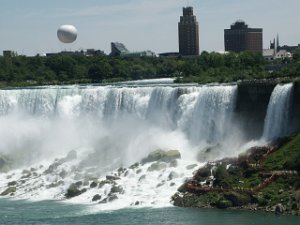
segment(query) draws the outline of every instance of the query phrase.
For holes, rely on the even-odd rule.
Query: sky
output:
[[[194,13],[197,17],[200,29],[200,51],[224,51],[224,29],[229,28],[232,23],[239,19],[244,20],[251,28],[264,28],[264,48],[268,48],[270,40],[279,34],[281,44],[296,45],[300,42],[300,0],[188,0],[0,0],[0,54],[5,50],[12,50],[21,55],[33,55],[51,52],[58,52],[63,50],[100,49],[109,55],[111,42],[121,42],[131,51],[151,50],[157,53],[178,51],[178,24],[179,18],[182,13],[182,7],[189,5],[194,7]],[[58,28],[64,24],[72,24],[78,29],[78,39],[73,44],[63,44],[58,41],[56,33]]]

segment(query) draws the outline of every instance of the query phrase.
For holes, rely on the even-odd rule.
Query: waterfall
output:
[[[208,143],[218,143],[223,141],[230,126],[235,104],[237,86],[215,86],[101,86],[97,87],[89,86],[80,87],[76,86],[56,87],[25,89],[0,90],[0,119],[2,123],[0,127],[0,137],[3,141],[0,145],[0,151],[19,150],[25,146],[34,147],[38,145],[47,152],[60,148],[68,149],[86,145],[94,147],[102,138],[107,137],[111,138],[115,135],[124,136],[124,148],[132,148],[136,138],[144,141],[148,138],[149,142],[154,141],[146,151],[156,147],[160,147],[160,143],[155,143],[155,135],[149,131],[153,129],[164,134],[179,133],[193,146],[203,142]],[[166,141],[159,140],[167,145]]]
[[[289,118],[292,96],[293,84],[292,83],[288,84],[283,84],[285,85],[278,84],[273,91],[270,99],[264,124],[263,139],[267,141],[271,141],[279,137],[282,137],[289,134]]]

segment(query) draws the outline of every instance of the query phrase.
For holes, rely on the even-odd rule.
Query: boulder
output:
[[[111,193],[110,191],[111,194],[116,193],[118,193],[123,194],[124,192],[123,188],[121,188],[123,187],[119,185],[119,186],[114,185],[111,189]]]
[[[12,181],[8,183],[8,186],[16,186],[17,184],[17,182],[16,181]]]
[[[157,161],[161,159],[165,156],[165,151],[161,150],[162,149],[158,149],[150,153],[149,154],[147,157],[142,160],[142,163],[145,164],[145,163]]]
[[[120,178],[116,176],[107,175],[106,178],[106,179],[111,181],[120,180]]]
[[[230,193],[225,193],[224,196],[226,199],[227,200],[231,202],[234,207],[246,205],[250,203],[251,203],[251,199],[249,195],[245,194],[241,194],[236,192],[228,192]]]
[[[170,162],[175,159],[180,159],[181,157],[181,155],[179,151],[178,150],[174,150],[164,151],[160,149],[159,149],[149,153],[149,155],[147,157],[142,160],[142,162],[143,164],[151,162],[160,161],[166,162]]]
[[[80,190],[78,186],[79,185],[73,184],[72,183],[68,189],[67,188],[67,193],[65,195],[66,198],[72,198],[80,195],[85,192],[86,192],[86,189],[82,189]]]
[[[171,167],[175,167],[174,168],[178,166],[178,161],[175,159],[171,161],[169,166]]]
[[[275,214],[280,215],[278,214],[283,214],[285,210],[285,207],[280,203],[276,205],[275,208]]]
[[[97,187],[98,183],[97,185],[97,182],[93,181],[90,185],[90,188],[93,188]]]
[[[66,178],[67,174],[67,172],[63,169],[59,174],[59,175],[62,179]]]
[[[134,164],[129,167],[129,169],[133,169],[138,168],[140,164],[138,163],[136,163]]]
[[[168,177],[168,180],[172,180],[178,178],[179,176],[176,172],[172,171],[172,173],[171,171]]]
[[[99,188],[101,188],[106,184],[116,185],[116,182],[113,180],[102,180],[104,181],[100,181],[99,186]]]
[[[118,199],[117,195],[113,195],[109,196],[98,203],[100,204],[104,204],[110,202],[111,202]]]
[[[16,187],[8,187],[7,189],[0,194],[1,196],[5,196],[16,192]]]
[[[141,182],[139,181],[145,180],[146,176],[145,174],[141,176],[138,181]]]
[[[151,165],[148,169],[147,171],[151,172],[152,171],[159,171],[167,168],[167,167],[166,163],[161,162],[157,162],[152,164]]]
[[[101,200],[101,196],[98,194],[97,194],[93,196],[92,201],[96,201]]]
[[[166,152],[165,153],[165,154],[162,160],[165,162],[170,162],[175,159],[180,159],[181,157],[181,155],[179,151],[177,150],[170,150]]]

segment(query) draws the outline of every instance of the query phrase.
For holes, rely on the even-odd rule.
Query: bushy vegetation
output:
[[[187,82],[206,83],[217,82],[221,83],[242,80],[247,80],[278,77],[300,77],[300,50],[295,52],[293,60],[274,61],[271,65],[267,64],[261,54],[248,52],[223,54],[212,52],[213,53],[203,52],[199,57],[185,58],[148,57],[142,58],[126,58],[103,56],[95,56],[89,57],[81,55],[74,55],[60,54],[43,57],[38,55],[33,57],[19,56],[15,54],[11,56],[0,56],[0,86],[21,86],[36,85],[59,84],[90,83],[97,83],[144,79],[170,77],[177,77],[176,82]],[[276,71],[272,73],[268,72],[270,66],[276,68]]]

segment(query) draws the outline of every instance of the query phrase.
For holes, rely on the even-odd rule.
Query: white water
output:
[[[67,189],[72,182],[89,179],[105,180],[105,175],[110,174],[114,175],[120,166],[127,167],[145,157],[150,152],[158,148],[167,150],[172,149],[180,150],[182,159],[178,161],[178,167],[172,167],[168,164],[166,169],[151,172],[147,171],[151,164],[150,162],[135,169],[128,169],[128,174],[121,174],[117,184],[122,186],[126,193],[118,195],[119,199],[110,203],[97,205],[101,209],[114,209],[132,206],[136,201],[140,202],[139,206],[161,207],[170,205],[170,197],[183,182],[188,177],[192,176],[193,170],[188,170],[186,166],[196,163],[200,165],[195,156],[209,146],[214,146],[214,150],[209,153],[203,153],[203,161],[217,159],[236,155],[243,150],[258,143],[244,143],[243,134],[233,120],[237,89],[237,85],[219,86],[146,86],[102,86],[96,87],[92,86],[80,87],[76,86],[29,89],[0,90],[0,152],[9,156],[14,160],[16,169],[7,174],[0,174],[0,193],[7,188],[7,183],[11,181],[18,181],[16,197],[36,200],[45,199],[63,199]],[[107,197],[112,185],[107,184],[102,188],[88,189],[86,193],[67,201],[78,203],[91,203],[92,196],[99,193],[103,198]],[[64,157],[71,149],[77,149],[78,159],[61,164],[50,174],[43,173],[56,158]],[[23,178],[22,169],[33,167],[37,175]],[[49,189],[49,185],[63,181],[63,184]],[[58,174],[64,170],[68,176],[63,179]],[[170,180],[169,176],[172,172],[177,175]],[[145,179],[140,180],[143,175]]]
[[[293,84],[286,84],[284,85],[278,84],[273,91],[269,103],[265,120],[263,136],[263,139],[267,141],[273,140],[279,137],[285,136],[289,134],[289,119],[292,96]]]

